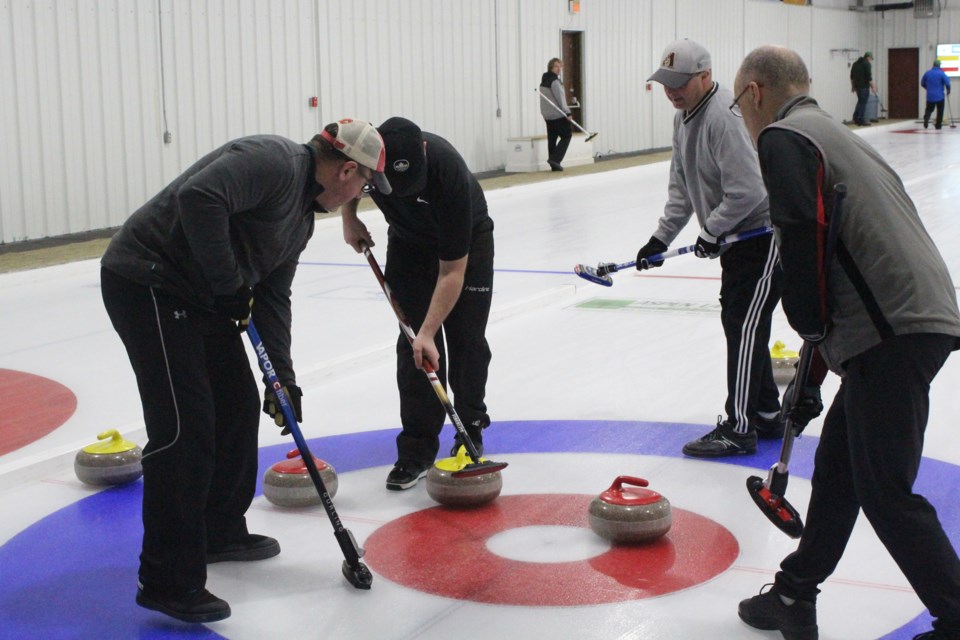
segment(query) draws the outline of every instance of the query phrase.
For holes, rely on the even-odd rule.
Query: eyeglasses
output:
[[[751,85],[755,85],[758,87],[763,86],[758,83],[754,82],[748,82],[744,88],[735,98],[733,102],[729,107],[730,111],[737,117],[743,118],[742,113],[739,104],[739,102]]]
[[[729,107],[730,111],[737,117],[742,117],[742,113],[739,106],[739,100],[743,97],[750,85],[749,86],[749,82],[744,88],[735,98],[733,102]]]

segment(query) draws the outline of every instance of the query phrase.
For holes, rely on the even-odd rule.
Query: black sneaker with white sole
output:
[[[771,587],[767,592],[761,590],[760,594],[740,602],[738,609],[738,614],[742,621],[754,628],[764,630],[778,630],[786,640],[818,640],[818,629],[816,615],[816,607],[814,603],[796,599],[790,606],[784,603],[774,585],[770,584],[763,587]]]
[[[729,421],[721,421],[722,416],[718,416],[718,422],[716,428],[704,436],[684,445],[682,452],[686,455],[694,457],[703,457],[708,458],[754,454],[757,449],[757,434],[753,429],[744,434],[737,433]]]
[[[232,614],[228,603],[212,594],[204,588],[185,589],[181,590],[151,588],[140,583],[136,595],[136,603],[141,607],[159,612],[182,621],[193,623],[204,623],[220,621],[227,618]]]
[[[398,461],[388,475],[386,481],[386,489],[396,491],[405,490],[415,486],[420,479],[425,477],[431,465],[424,465],[420,463],[409,461]]]

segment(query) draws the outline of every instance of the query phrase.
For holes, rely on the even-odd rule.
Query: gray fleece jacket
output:
[[[741,119],[731,113],[729,106],[733,100],[732,93],[716,84],[692,111],[677,111],[674,122],[673,147],[668,190],[668,201],[654,236],[669,246],[695,212],[700,226],[716,237],[769,225],[770,221],[767,193],[763,183],[755,150]]]
[[[259,135],[237,139],[207,154],[130,216],[108,246],[101,263],[104,268],[141,285],[155,287],[195,305],[212,310],[215,295],[233,295],[243,284],[254,288],[253,316],[282,383],[295,383],[290,353],[291,285],[299,258],[314,229],[315,198],[324,190],[315,180],[315,153],[312,147],[277,136]]]

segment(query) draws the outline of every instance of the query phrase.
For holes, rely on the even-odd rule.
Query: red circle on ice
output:
[[[588,508],[593,496],[575,494],[502,495],[495,502],[473,509],[428,508],[394,520],[376,530],[366,541],[366,562],[383,577],[416,590],[446,597],[485,603],[527,606],[583,606],[647,598],[663,595],[701,584],[728,569],[739,555],[739,545],[730,531],[708,518],[673,507],[671,531],[651,544],[614,546],[600,555],[582,561],[547,563],[515,561],[489,551],[486,540],[499,533],[518,527],[551,525],[589,528]]]
[[[66,422],[75,412],[77,404],[76,396],[65,386],[47,378],[24,372],[0,368],[0,404],[4,409],[2,434],[0,434],[0,456],[27,445],[45,436]]]

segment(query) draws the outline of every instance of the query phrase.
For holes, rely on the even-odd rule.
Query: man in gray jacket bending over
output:
[[[677,110],[674,121],[673,148],[667,202],[657,230],[637,254],[637,270],[660,266],[662,261],[650,263],[646,257],[665,251],[695,213],[701,229],[696,245],[697,257],[720,258],[722,277],[720,293],[721,319],[727,343],[727,396],[724,414],[710,433],[683,446],[683,454],[697,457],[716,457],[756,453],[758,437],[779,438],[784,431],[779,419],[779,392],[773,378],[769,347],[771,316],[781,296],[781,274],[776,246],[769,234],[721,247],[718,241],[726,235],[770,225],[767,194],[762,181],[755,152],[738,116],[729,108],[733,99],[731,92],[713,81],[710,53],[692,40],[679,40],[665,48],[660,68],[647,80],[661,82],[667,97]]]
[[[291,358],[291,286],[300,256],[313,232],[316,211],[332,211],[360,195],[370,182],[389,193],[390,186],[384,175],[385,152],[381,136],[369,123],[348,119],[329,124],[306,145],[270,134],[237,138],[204,156],[130,216],[111,241],[102,259],[101,286],[105,308],[130,357],[141,397],[148,441],[143,454],[143,538],[136,603],[189,623],[220,621],[231,614],[229,604],[205,589],[207,563],[264,560],[281,552],[277,539],[248,532],[244,515],[253,500],[256,481],[260,395],[240,333],[252,312],[276,372],[300,420],[301,401]],[[263,408],[281,426],[288,426],[269,397]]]

